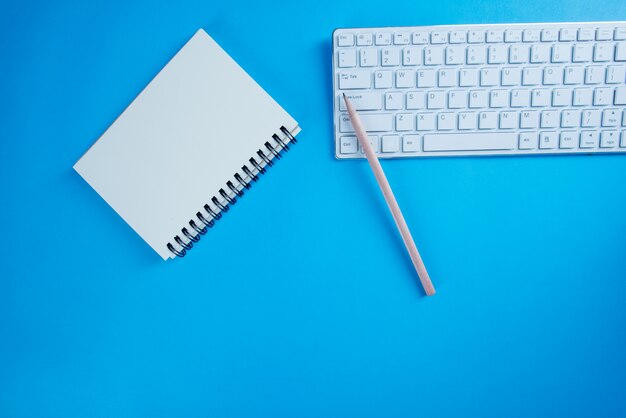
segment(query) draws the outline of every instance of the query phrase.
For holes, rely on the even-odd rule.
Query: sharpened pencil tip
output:
[[[346,95],[345,94],[345,93],[342,92],[342,94],[345,100]]]

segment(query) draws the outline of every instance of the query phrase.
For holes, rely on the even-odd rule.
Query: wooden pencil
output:
[[[359,142],[363,149],[395,222],[426,294],[430,296],[435,294],[435,290],[422,259],[412,237],[407,224],[404,218],[380,163],[370,143],[366,132],[357,113],[349,99],[343,94],[349,116],[353,127]]]

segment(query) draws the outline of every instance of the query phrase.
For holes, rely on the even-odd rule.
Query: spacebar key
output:
[[[423,150],[426,152],[439,151],[469,151],[492,150],[510,150],[516,147],[517,134],[506,132],[504,133],[471,133],[449,134],[425,134],[423,137]]]

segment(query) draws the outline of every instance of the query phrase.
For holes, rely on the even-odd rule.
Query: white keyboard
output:
[[[346,94],[358,110],[375,149],[380,157],[425,157],[429,156],[611,153],[626,152],[626,22],[598,22],[594,23],[567,23],[471,25],[337,29],[333,35],[333,81],[336,158],[363,158],[343,101],[342,93]]]

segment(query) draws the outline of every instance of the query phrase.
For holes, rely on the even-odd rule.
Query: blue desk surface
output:
[[[436,298],[424,297],[366,162],[337,162],[333,156],[331,104],[331,31],[337,27],[500,22],[610,20],[626,19],[626,3],[590,1],[381,1],[357,2],[111,2],[54,2],[5,6],[0,21],[0,121],[0,182],[3,260],[0,267],[0,417],[166,417],[622,417],[626,416],[626,156],[438,159],[384,162],[384,166],[437,288]],[[218,223],[185,260],[163,262],[72,169],[72,165],[197,29],[202,26],[303,125],[298,145]]]

